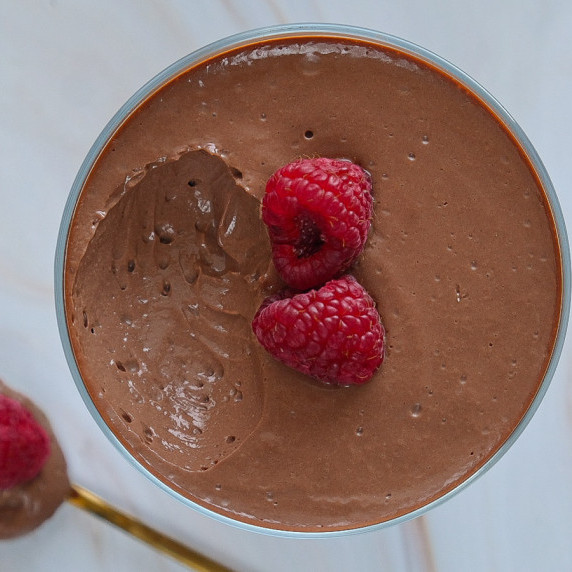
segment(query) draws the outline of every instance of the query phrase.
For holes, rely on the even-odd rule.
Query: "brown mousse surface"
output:
[[[77,363],[91,398],[118,439],[147,470],[184,496],[219,513],[254,525],[302,531],[354,528],[389,520],[433,501],[472,475],[502,446],[527,411],[540,386],[553,346],[561,303],[560,260],[551,212],[533,169],[515,140],[482,102],[455,81],[417,59],[383,47],[342,38],[299,37],[240,47],[186,70],[143,103],[114,134],[92,168],[76,208],[67,245],[65,296],[69,331]],[[325,387],[275,361],[256,343],[250,323],[261,300],[282,286],[272,266],[267,233],[260,219],[260,202],[270,173],[300,156],[327,156],[355,160],[372,174],[375,213],[364,253],[351,271],[375,299],[387,332],[387,353],[383,366],[366,386],[342,388]]]

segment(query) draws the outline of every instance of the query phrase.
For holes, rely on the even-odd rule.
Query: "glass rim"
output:
[[[161,489],[203,515],[244,530],[280,537],[301,538],[328,538],[378,530],[399,524],[422,515],[456,495],[485,473],[507,452],[524,430],[535,413],[547,391],[556,369],[562,350],[568,325],[570,309],[571,273],[570,251],[564,217],[555,190],[545,167],[534,147],[522,129],[505,108],[479,83],[452,63],[425,48],[396,36],[368,28],[338,24],[314,23],[298,23],[257,28],[222,38],[190,53],[171,64],[138,89],[116,112],[101,132],[86,155],[74,180],[64,208],[57,239],[54,266],[54,287],[57,324],[66,360],[76,386],[87,408],[102,431],[126,459]],[[92,168],[111,137],[133,112],[157,90],[191,67],[240,46],[280,38],[291,38],[296,36],[344,38],[365,41],[412,56],[463,85],[501,122],[523,150],[542,187],[551,211],[561,261],[561,304],[558,325],[551,354],[544,377],[526,412],[504,443],[472,474],[453,488],[432,501],[407,513],[389,520],[356,528],[318,532],[295,531],[267,527],[237,520],[205,507],[174,490],[144,467],[121,442],[104,420],[88,393],[74,355],[68,330],[65,306],[65,271],[67,240],[76,205]]]

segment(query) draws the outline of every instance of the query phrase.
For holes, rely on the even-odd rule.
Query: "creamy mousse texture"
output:
[[[313,532],[356,528],[389,520],[426,505],[462,483],[496,453],[518,425],[539,389],[552,351],[560,316],[561,284],[560,254],[550,207],[536,175],[519,144],[483,102],[450,77],[418,59],[386,47],[347,38],[299,36],[240,46],[186,69],[143,102],[114,133],[95,162],[77,202],[68,237],[65,270],[66,319],[77,365],[91,399],[117,439],[145,469],[183,496],[215,512],[246,523],[277,529]],[[372,173],[375,216],[364,253],[351,271],[374,298],[387,331],[387,353],[383,366],[366,386],[331,389],[291,370],[265,353],[252,334],[251,321],[262,299],[282,287],[271,262],[268,236],[259,216],[266,180],[278,168],[302,155],[351,159]]]
[[[23,404],[32,414],[35,419],[46,431],[50,439],[50,454],[43,468],[35,478],[5,490],[0,490],[0,540],[14,538],[30,532],[50,518],[71,493],[71,487],[67,473],[67,466],[63,453],[46,416],[30,399],[8,387],[0,379],[0,393]]]

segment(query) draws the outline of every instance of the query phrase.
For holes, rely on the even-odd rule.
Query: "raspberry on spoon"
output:
[[[318,286],[347,270],[363,250],[371,222],[373,203],[371,192],[372,185],[369,174],[359,166],[347,160],[321,157],[294,161],[275,172],[268,181],[262,205],[262,218],[267,226],[272,246],[273,259],[276,269],[288,286],[298,290],[304,290]]]
[[[50,440],[46,431],[31,414],[20,402],[0,393],[0,490],[4,490],[30,480],[37,476],[45,464],[50,453]]]
[[[296,294],[286,291],[266,299],[253,319],[253,331],[264,348],[278,360],[295,369],[326,383],[341,385],[363,384],[371,378],[383,361],[385,331],[373,300],[365,290],[352,276],[347,275],[337,279],[331,280],[319,289]]]

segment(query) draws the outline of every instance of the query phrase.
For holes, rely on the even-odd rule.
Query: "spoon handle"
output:
[[[131,516],[117,509],[92,492],[74,483],[67,501],[73,505],[101,518],[136,537],[158,550],[170,556],[176,560],[200,572],[231,572],[229,569],[175,540],[155,530]]]

